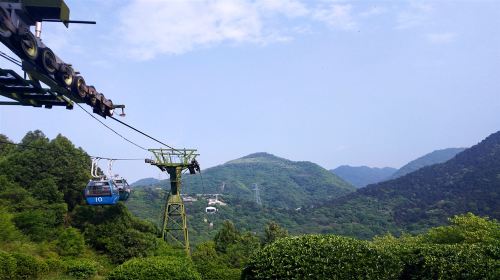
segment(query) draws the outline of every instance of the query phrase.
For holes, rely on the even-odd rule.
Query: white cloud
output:
[[[281,13],[289,17],[296,17],[305,16],[309,14],[310,12],[306,5],[299,1],[295,0],[256,0],[256,6],[265,10]]]
[[[187,1],[137,0],[133,0],[120,10],[120,26],[117,32],[117,38],[123,41],[128,54],[139,60],[147,60],[163,54],[181,54],[197,49],[225,43],[236,44],[248,43],[265,45],[271,43],[292,40],[297,30],[306,30],[311,22],[319,22],[324,23],[334,29],[351,30],[357,26],[351,14],[351,5],[341,4],[333,2],[326,3],[322,2],[313,7],[309,6],[310,2],[297,0],[209,0]],[[286,26],[284,27],[280,20],[286,20]]]
[[[381,15],[387,12],[387,9],[383,7],[378,6],[374,6],[365,11],[360,13],[359,16],[364,17],[369,17]]]
[[[415,27],[423,24],[429,20],[430,16],[434,9],[432,5],[428,3],[419,1],[419,2],[414,1],[410,3],[409,7],[398,14],[397,21],[397,29],[407,29]]]
[[[453,42],[456,38],[456,33],[450,32],[445,32],[443,33],[432,33],[426,34],[426,37],[429,42],[435,44],[445,44]]]
[[[121,30],[124,34],[124,38],[131,48],[134,55],[139,59],[148,59],[162,53],[173,54],[180,54],[191,50],[195,47],[202,47],[226,41],[241,42],[247,41],[256,42],[263,40],[265,36],[262,32],[262,24],[255,8],[245,2],[227,1],[175,1],[135,0],[121,12],[122,19]]]
[[[332,2],[325,7],[318,9],[314,12],[314,18],[320,21],[327,23],[331,27],[340,29],[345,30],[350,30],[354,29],[357,25],[353,18],[351,14],[352,6],[348,4],[339,4]]]

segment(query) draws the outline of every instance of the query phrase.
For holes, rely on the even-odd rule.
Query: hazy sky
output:
[[[54,52],[81,72],[87,81],[116,103],[126,104],[127,122],[176,147],[199,148],[202,168],[210,167],[250,153],[264,151],[293,160],[309,160],[331,170],[341,164],[398,167],[417,157],[436,149],[451,147],[469,147],[500,128],[500,2],[496,1],[244,1],[229,0],[193,1],[166,1],[140,0],[86,1],[66,0],[74,20],[97,20],[97,25],[71,25],[67,30],[62,24],[45,23],[41,38]],[[85,114],[81,109],[14,107],[0,107],[0,132],[18,142],[28,130],[40,129],[51,138],[61,133],[93,155],[112,157],[150,157],[147,153],[124,141]],[[145,177],[158,177],[158,170],[141,162],[120,162],[115,164],[115,171],[134,180]],[[105,122],[141,145],[154,148],[159,145],[109,119]],[[0,61],[1,68],[16,66]]]

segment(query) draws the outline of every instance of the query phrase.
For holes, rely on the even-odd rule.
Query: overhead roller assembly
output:
[[[63,61],[46,45],[41,40],[42,22],[62,22],[67,28],[72,23],[96,24],[91,21],[76,21],[70,20],[70,10],[63,0],[13,0],[0,2],[0,41],[19,57],[20,61],[2,52],[0,56],[21,67],[24,72],[24,77],[12,70],[0,68],[0,94],[13,101],[1,101],[0,105],[18,105],[51,108],[55,106],[63,106],[72,110],[74,103],[85,103],[93,108],[93,112],[105,118],[113,115],[115,109],[120,108],[123,116],[125,105],[116,105],[93,86],[87,84],[83,76],[73,68],[71,64]],[[34,25],[35,35],[29,30]]]

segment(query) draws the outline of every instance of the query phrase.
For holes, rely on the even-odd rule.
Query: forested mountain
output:
[[[328,199],[332,199],[354,191],[354,187],[337,176],[316,164],[305,161],[295,162],[266,153],[254,153],[202,171],[203,183],[200,176],[185,176],[183,180],[184,188],[184,193],[222,193],[226,197],[249,201],[255,201],[255,184],[259,186],[260,197],[263,205],[278,208],[285,208],[292,209],[317,204]],[[162,185],[168,185],[168,180],[162,182]]]
[[[222,194],[221,199],[229,205],[218,207],[218,214],[210,216],[211,228],[205,221],[205,208],[207,204],[207,197],[198,197],[198,201],[185,205],[189,215],[189,222],[191,229],[190,235],[194,241],[213,236],[226,219],[234,222],[238,228],[255,232],[261,231],[269,221],[277,221],[288,228],[293,232],[301,232],[301,228],[293,218],[297,213],[296,208],[309,208],[331,199],[353,192],[355,188],[327,170],[311,162],[296,162],[277,157],[266,153],[255,153],[202,171],[202,177],[193,175],[183,175],[183,193],[190,194],[209,194],[218,193]],[[166,191],[170,189],[168,179],[159,183],[163,190],[156,187],[134,188],[134,197],[127,202],[127,207],[137,216],[159,224],[161,208],[164,204]],[[256,203],[254,187],[258,184],[262,206]]]
[[[131,186],[149,186],[156,185],[160,183],[160,180],[159,180],[155,178],[149,177],[151,178],[144,178],[132,183]]]
[[[465,148],[448,148],[434,151],[418,158],[410,162],[403,166],[391,175],[389,179],[395,179],[417,170],[423,167],[432,165],[434,164],[446,162],[452,158],[457,154],[465,150]]]
[[[377,183],[385,180],[394,174],[397,170],[397,169],[390,167],[379,168],[375,167],[360,166],[356,167],[347,165],[342,165],[330,171],[349,183],[353,185],[358,188],[364,187],[370,184]]]
[[[319,208],[308,211],[304,215],[311,218],[307,226],[317,227],[319,219],[326,222],[320,227],[327,232],[331,228],[333,232],[364,237],[369,237],[389,231],[397,233],[402,230],[414,232],[420,232],[432,226],[444,224],[448,216],[469,212],[492,217],[496,219],[500,218],[500,151],[500,132],[496,132],[488,137],[478,144],[458,154],[452,159],[444,163],[428,166],[396,179],[368,186],[341,198],[333,200]]]

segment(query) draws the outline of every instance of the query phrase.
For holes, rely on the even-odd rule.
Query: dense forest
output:
[[[135,217],[127,208],[133,208],[139,212],[148,210],[149,201],[160,203],[165,198],[161,188],[136,188],[127,204],[120,203],[114,206],[94,207],[85,205],[81,192],[89,179],[90,158],[87,153],[62,135],[50,140],[40,131],[28,132],[20,143],[13,143],[5,135],[0,135],[0,279],[242,279],[360,279],[497,279],[500,275],[500,225],[496,220],[465,213],[451,218],[438,226],[416,235],[405,234],[399,237],[384,233],[369,241],[329,234],[298,235],[287,228],[294,225],[307,228],[307,219],[304,211],[282,208],[269,208],[269,202],[261,206],[250,200],[227,196],[228,206],[221,206],[220,212],[209,217],[202,212],[207,203],[202,199],[187,205],[190,227],[196,238],[190,257],[184,251],[171,247],[158,237],[158,228],[154,223]],[[473,148],[471,154],[456,157],[460,161],[452,164],[460,170],[469,169],[469,162],[478,166],[482,178],[490,178],[490,174],[499,172],[487,169],[486,164],[496,155],[491,148],[499,148],[496,137],[485,139],[485,145]],[[211,228],[204,218],[212,219],[219,226]],[[318,209],[323,211],[330,203],[326,200]],[[335,189],[333,196],[335,202],[341,199]],[[475,211],[482,215],[497,212]],[[144,216],[158,215],[156,210]],[[439,167],[451,172],[452,167]],[[352,196],[347,190],[344,197]],[[486,203],[481,207],[493,207]],[[331,216],[330,222],[338,218]],[[469,173],[469,178],[477,178]]]

